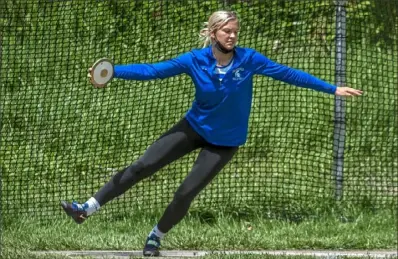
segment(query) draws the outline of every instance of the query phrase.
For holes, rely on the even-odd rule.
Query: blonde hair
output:
[[[204,48],[210,45],[211,43],[211,34],[219,29],[227,23],[232,20],[238,20],[238,18],[235,12],[229,11],[216,11],[209,17],[208,22],[205,22],[204,25],[205,28],[201,29],[199,35],[202,46]]]

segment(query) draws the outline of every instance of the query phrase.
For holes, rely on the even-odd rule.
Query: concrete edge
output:
[[[334,258],[339,256],[354,257],[390,258],[398,257],[398,252],[393,250],[265,250],[245,251],[239,250],[217,251],[182,250],[161,250],[161,257],[199,257],[211,254],[223,254],[227,255],[236,254],[246,254],[267,255],[310,256],[326,258]],[[86,251],[30,251],[35,254],[56,254],[73,257],[80,256],[90,256],[98,258],[119,258],[142,257],[142,251],[140,250],[123,251],[113,250],[90,250]]]

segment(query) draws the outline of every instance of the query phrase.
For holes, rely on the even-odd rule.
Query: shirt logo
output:
[[[244,71],[244,68],[238,68],[236,69],[235,69],[231,72],[234,74],[233,79],[234,80],[239,81],[243,80],[242,75],[241,77],[241,72]]]

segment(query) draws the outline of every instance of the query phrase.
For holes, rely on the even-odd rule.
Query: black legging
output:
[[[179,187],[174,196],[173,200],[168,206],[158,224],[158,229],[165,234],[184,217],[188,211],[190,204],[200,191],[206,187],[207,185],[232,158],[239,147],[216,146],[205,141],[201,136],[196,133],[184,117],[178,123],[151,145],[141,157],[131,165],[113,176],[111,180],[102,187],[94,196],[101,206],[125,192],[140,181],[152,175],[163,167],[196,149],[202,148],[194,165],[190,173]]]

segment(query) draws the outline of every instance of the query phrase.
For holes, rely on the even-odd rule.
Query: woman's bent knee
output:
[[[147,177],[146,171],[146,167],[144,163],[142,161],[138,160],[137,160],[127,168],[126,173],[127,173],[132,177],[132,181],[137,182],[138,182]]]

